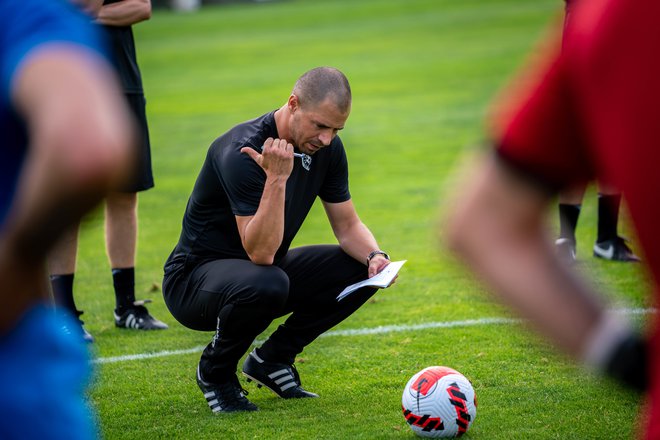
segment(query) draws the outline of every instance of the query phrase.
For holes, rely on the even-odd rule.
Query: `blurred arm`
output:
[[[50,248],[64,230],[100,201],[107,190],[119,182],[129,165],[133,128],[114,77],[106,65],[79,50],[64,46],[56,47],[38,48],[18,71],[12,83],[12,100],[18,112],[26,120],[30,143],[13,204],[2,230],[0,245],[0,277],[3,281],[2,291],[11,293],[0,296],[0,331],[8,328],[24,309],[45,296],[45,259]]]
[[[550,244],[545,235],[544,218],[548,197],[538,188],[533,186],[491,158],[485,161],[474,174],[468,188],[463,194],[449,224],[449,242],[454,250],[492,290],[524,317],[529,318],[538,329],[575,358],[583,357],[604,316],[603,307],[599,302],[596,294],[559,263]]]
[[[151,0],[124,0],[119,2],[108,4],[101,7],[98,13],[97,21],[103,25],[116,26],[129,26],[150,19],[152,13]]]
[[[369,254],[373,251],[379,249],[378,245],[372,233],[360,219],[356,211],[352,199],[347,201],[339,203],[334,203],[322,202],[334,233],[338,241],[341,248],[349,255],[358,261],[365,263]],[[390,262],[382,255],[378,254],[371,259],[368,270],[368,276],[372,277],[382,270]]]

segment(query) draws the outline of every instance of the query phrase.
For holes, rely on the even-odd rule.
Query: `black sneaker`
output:
[[[302,388],[299,375],[294,365],[279,363],[265,361],[258,356],[255,349],[249,354],[244,363],[242,369],[243,374],[247,377],[248,382],[255,381],[258,387],[264,386],[268,388],[279,396],[286,399],[293,398],[299,398],[318,397],[318,395],[307,391]]]
[[[198,364],[196,377],[197,383],[213,413],[224,413],[244,411],[258,411],[257,406],[244,397],[249,393],[241,387],[235,375],[231,381],[223,384],[214,384],[204,381],[201,376],[200,370]]]
[[[576,259],[576,243],[572,240],[568,238],[560,238],[555,241],[556,252],[560,260],[566,263],[571,264],[575,263]]]
[[[93,343],[94,339],[92,335],[88,332],[84,326],[84,321],[81,320],[80,317],[84,312],[76,310],[75,312],[79,326],[73,326],[76,328],[71,328],[67,325],[62,325],[62,331],[66,334],[71,334],[75,332],[77,334],[82,338],[84,342],[89,343]]]
[[[595,243],[593,251],[593,255],[596,257],[608,260],[622,262],[641,262],[640,258],[634,254],[630,248],[626,243],[626,240],[622,237],[617,236],[617,237],[613,239]]]
[[[126,309],[120,316],[115,309],[114,314],[115,323],[116,327],[143,330],[158,330],[167,329],[168,325],[153,317],[149,314],[147,308],[143,305],[152,301],[150,300],[144,300],[140,301],[135,301],[131,307]]]

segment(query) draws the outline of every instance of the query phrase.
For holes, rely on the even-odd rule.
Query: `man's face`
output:
[[[321,103],[315,106],[301,107],[296,99],[295,102],[295,111],[292,112],[290,126],[291,142],[300,151],[305,154],[312,155],[319,150],[329,145],[337,134],[339,130],[343,129],[345,123],[349,115],[349,111],[342,113],[330,99],[326,99]]]

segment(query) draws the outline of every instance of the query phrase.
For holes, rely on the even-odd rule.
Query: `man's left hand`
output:
[[[376,275],[382,271],[390,262],[384,255],[378,254],[369,260],[368,273],[368,277],[370,278]],[[391,286],[396,281],[397,275],[390,284]]]

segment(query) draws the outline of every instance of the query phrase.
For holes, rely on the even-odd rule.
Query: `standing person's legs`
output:
[[[107,195],[105,210],[105,235],[107,255],[111,266],[115,296],[115,304],[114,317],[116,326],[124,328],[147,330],[168,329],[167,325],[150,315],[144,305],[145,301],[136,301],[135,292],[135,266],[138,224],[138,197],[136,192],[114,192]]]
[[[116,327],[144,330],[168,329],[167,325],[150,315],[144,304],[151,300],[136,301],[135,292],[135,272],[138,226],[138,192],[148,190],[154,186],[151,162],[150,143],[146,114],[146,101],[143,94],[133,93],[125,95],[136,121],[139,132],[138,143],[136,150],[136,166],[129,180],[116,192],[109,194],[106,200],[105,217],[106,248],[112,272],[115,300],[114,318]]]

